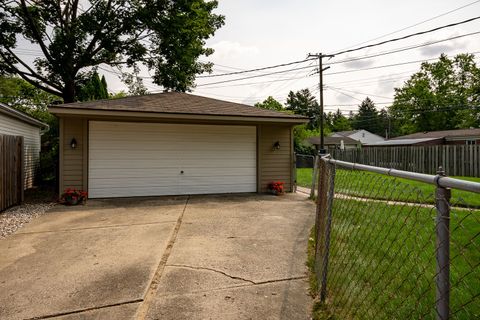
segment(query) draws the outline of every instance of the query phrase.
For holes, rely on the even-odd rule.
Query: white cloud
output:
[[[209,60],[217,62],[227,61],[231,62],[233,60],[239,60],[243,62],[248,59],[259,55],[259,49],[255,46],[244,46],[238,42],[226,41],[221,41],[217,43],[210,46],[216,51],[209,57]]]

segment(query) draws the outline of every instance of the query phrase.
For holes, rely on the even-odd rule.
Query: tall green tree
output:
[[[352,121],[352,128],[358,130],[363,129],[381,136],[385,136],[385,127],[381,120],[380,114],[375,105],[373,101],[367,96],[360,104],[358,109],[358,113],[353,116]]]
[[[263,102],[259,102],[253,105],[256,106],[254,107],[265,109],[277,111],[285,111],[285,109],[283,105],[278,101],[271,96],[268,96]]]
[[[330,112],[326,115],[326,119],[327,125],[332,132],[347,131],[352,129],[351,124],[349,119],[341,113],[340,109],[337,109],[336,113]]]
[[[442,54],[437,62],[430,63],[426,62],[422,63],[420,71],[416,73],[400,88],[395,88],[395,97],[393,105],[389,108],[389,112],[394,118],[400,134],[406,134],[415,132],[454,129],[459,128],[480,127],[480,70],[471,54],[460,54],[451,59]]]
[[[114,66],[123,65],[130,67],[142,65],[153,71],[153,81],[168,90],[187,91],[194,85],[195,76],[200,73],[211,71],[212,64],[199,61],[199,56],[209,56],[214,50],[206,47],[206,42],[224,23],[224,17],[213,12],[217,5],[217,1],[196,0],[71,0],[45,0],[39,1],[14,0],[0,2],[0,72],[19,76],[32,85],[49,93],[63,98],[64,102],[76,101],[78,84],[87,79],[90,68],[103,64]],[[31,43],[29,50],[36,50],[41,53],[32,64],[16,51],[19,40]]]
[[[296,114],[302,115],[308,117],[310,120],[308,125],[308,129],[318,128],[319,119],[320,115],[319,109],[319,105],[316,99],[308,89],[303,89],[296,92],[290,91],[287,98],[286,105],[287,105],[286,109]]]
[[[83,84],[79,84],[77,99],[80,101],[86,101],[104,99],[108,99],[109,97],[107,85],[106,81],[104,76],[100,77],[98,73],[94,71],[89,79]]]

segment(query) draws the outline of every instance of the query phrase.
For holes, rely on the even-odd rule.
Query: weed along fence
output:
[[[437,176],[357,164],[325,158],[321,158],[318,165],[319,169],[317,208],[315,227],[315,273],[317,278],[319,296],[325,312],[337,319],[480,319],[480,183],[446,177],[440,168]]]
[[[389,168],[430,174],[434,174],[439,166],[442,166],[449,175],[454,176],[463,176],[480,177],[480,145],[440,145],[440,146],[376,147],[364,147],[360,149],[350,149],[346,150],[332,149],[328,151],[334,159],[345,161]]]
[[[23,141],[23,137],[19,136],[0,135],[0,212],[11,206],[18,204],[23,201],[24,182]]]

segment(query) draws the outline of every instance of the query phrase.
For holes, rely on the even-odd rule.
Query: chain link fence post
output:
[[[327,294],[327,286],[328,266],[330,247],[330,239],[332,219],[332,215],[333,203],[335,191],[334,187],[335,181],[335,177],[336,169],[334,164],[329,164],[325,167],[329,169],[327,169],[329,181],[328,180],[327,200],[327,212],[325,232],[325,243],[323,255],[322,271],[322,275],[320,295],[320,300],[322,303],[325,302]]]
[[[314,164],[312,175],[312,185],[310,191],[310,198],[313,199],[314,199],[315,195],[316,185],[317,179],[316,179],[319,174],[318,172],[319,170],[319,165],[320,157],[317,155],[316,155],[313,162]]]
[[[327,167],[325,161],[320,160],[318,163],[318,176],[316,206],[315,233],[315,271],[318,281],[321,281],[322,277],[323,256],[325,244],[323,240],[324,239],[326,223],[327,192],[328,182]]]
[[[450,188],[444,188],[439,185],[438,181],[445,173],[442,167],[438,168],[436,180],[436,189],[435,193],[436,203],[435,207],[437,212],[436,221],[436,304],[436,320],[445,320],[449,319],[450,285],[450,232],[449,228],[450,224],[450,206],[451,192]]]

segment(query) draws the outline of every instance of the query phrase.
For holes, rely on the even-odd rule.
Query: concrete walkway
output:
[[[44,319],[48,318],[69,319],[308,319],[311,308],[305,265],[308,234],[314,218],[314,205],[303,195],[289,194],[281,197],[250,195],[176,197],[90,201],[87,206],[73,207],[58,206],[50,213],[29,224],[15,235],[0,241],[0,319]]]

